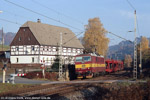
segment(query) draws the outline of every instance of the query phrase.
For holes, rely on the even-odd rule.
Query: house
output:
[[[15,67],[26,66],[35,66],[37,67],[42,65],[40,64],[52,65],[57,55],[61,54],[57,51],[60,51],[59,47],[60,43],[60,39],[62,36],[62,55],[63,60],[69,59],[69,60],[73,61],[75,55],[82,53],[84,48],[83,47],[79,40],[78,40],[73,32],[67,28],[50,25],[41,23],[39,19],[37,22],[28,21],[24,24],[21,26],[13,40],[10,45],[11,54],[10,55],[10,59],[11,65]],[[60,33],[62,33],[62,35],[61,37]]]

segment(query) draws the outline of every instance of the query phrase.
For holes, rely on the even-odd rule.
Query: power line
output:
[[[127,0],[126,0],[129,5],[130,5],[133,10],[136,10],[134,6]]]
[[[132,43],[133,42],[122,37],[111,32],[107,32],[117,37],[130,42]]]
[[[137,27],[138,35],[142,35],[141,34],[139,30],[138,19],[136,16],[137,23]]]
[[[44,17],[57,22],[70,27],[78,30],[83,31],[83,30],[77,28],[72,26],[60,21],[55,19],[42,14],[32,10],[19,5],[15,3],[11,2],[7,0],[4,0],[7,2],[16,6],[24,9],[31,12]],[[131,41],[124,38],[122,38],[122,37],[115,34],[111,32],[108,32],[111,34],[125,40],[129,41]],[[83,32],[80,33],[70,39],[66,42],[65,43],[65,44],[70,41],[77,36],[83,33]],[[21,24],[10,21],[3,19],[0,20],[6,21],[12,23],[21,25]]]
[[[33,2],[39,5],[52,11],[58,14],[71,19],[74,21],[75,21],[83,25],[84,25],[83,22],[80,21],[76,19],[64,14],[57,11],[49,7],[47,7],[47,6],[40,3],[34,0],[30,0]]]
[[[19,15],[9,11],[3,10],[4,12],[5,14],[5,12],[12,15],[16,16],[21,18],[30,19],[30,18]]]
[[[69,39],[69,40],[62,44],[63,45],[65,45],[66,44],[74,38],[84,33],[82,32],[80,33]]]
[[[6,19],[1,19],[0,17],[0,20],[11,23],[19,25],[19,26],[23,24],[21,24],[16,22],[10,21]]]
[[[136,11],[135,7],[127,0],[126,0],[128,4],[129,4],[132,9]],[[140,35],[139,30],[138,22],[137,15],[136,15],[137,27],[138,35]]]
[[[7,2],[16,6],[24,9],[31,12],[44,17],[46,18],[54,21],[60,23],[64,25],[78,30],[83,31],[83,30],[77,28],[72,26],[60,21],[55,19],[42,14],[32,10],[24,7],[15,3],[11,2],[7,0],[4,0]]]

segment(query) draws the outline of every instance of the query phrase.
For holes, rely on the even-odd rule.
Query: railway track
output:
[[[61,84],[48,84],[37,86],[32,87],[19,90],[7,92],[7,93],[0,94],[1,97],[10,96],[14,96],[27,97],[42,96],[50,96],[58,94],[61,95],[63,94],[72,92],[81,90],[86,88],[90,86],[89,84],[85,83],[79,83],[81,84],[75,83],[76,84],[70,83],[65,83]],[[84,79],[87,81],[102,80],[116,79],[120,77],[116,77],[110,74],[111,75],[108,75],[97,77],[90,79]],[[119,75],[120,73],[124,75],[128,74],[123,71],[122,72],[118,72]],[[79,80],[75,80],[73,81],[77,81]]]
[[[44,96],[50,96],[58,94],[61,95],[68,93],[70,93],[76,91],[81,90],[88,87],[86,86],[88,85],[82,84],[62,84],[64,85],[60,84],[55,85],[47,84],[49,85],[46,85],[42,86],[44,85],[38,86],[36,86],[31,88],[23,89],[15,91],[12,91],[5,93],[2,94],[1,92],[0,97],[12,96],[19,97],[29,97]]]

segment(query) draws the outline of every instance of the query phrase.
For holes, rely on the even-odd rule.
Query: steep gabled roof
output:
[[[28,21],[26,23],[21,26],[22,27],[29,27],[29,28],[37,40],[41,45],[59,45],[60,43],[60,33],[63,33],[62,38],[62,43],[68,42],[67,43],[62,45],[65,47],[68,47],[83,48],[82,44],[80,42],[72,31],[67,28],[55,26],[41,23],[37,22],[34,22]],[[67,41],[71,39],[72,37],[73,39],[71,41],[67,42]],[[74,36],[75,38],[73,38]]]

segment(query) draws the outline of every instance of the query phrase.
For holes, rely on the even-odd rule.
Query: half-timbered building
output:
[[[44,63],[47,65],[52,65],[53,62],[56,57],[56,55],[59,55],[58,51],[60,42],[60,33],[62,33],[62,53],[61,53],[64,60],[67,59],[71,59],[72,61],[74,60],[74,56],[83,52],[83,47],[79,40],[78,40],[73,32],[67,28],[61,27],[45,24],[41,23],[38,19],[38,22],[33,22],[29,21],[22,25],[18,31],[15,37],[11,43],[10,46],[11,54],[10,59],[12,66],[39,66]]]

